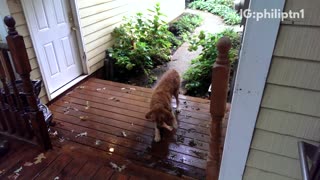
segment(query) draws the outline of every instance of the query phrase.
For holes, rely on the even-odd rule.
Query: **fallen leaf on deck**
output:
[[[131,123],[131,127],[132,126],[135,124]]]
[[[199,157],[199,158],[204,159],[206,158],[207,154],[199,151],[192,150],[190,151]]]
[[[33,165],[33,163],[29,162],[25,162],[23,166],[28,166],[28,167]]]
[[[74,131],[72,128],[71,132],[73,133]]]
[[[101,144],[101,140],[96,140],[95,145],[97,145],[97,146]]]
[[[101,91],[101,88],[98,88],[95,90],[100,91]]]
[[[104,90],[106,90],[105,86],[103,89]]]
[[[80,120],[85,121],[88,119],[88,116],[79,116]]]
[[[2,169],[4,170],[0,170],[0,174],[1,176],[4,172],[5,174],[6,169]]]
[[[133,88],[131,88],[129,89],[135,91],[137,89]]]
[[[85,109],[89,109],[90,108],[89,103],[89,101],[86,101],[86,105]]]
[[[195,109],[199,111],[201,109],[199,107]]]
[[[110,162],[111,167],[114,169],[118,170],[118,172],[119,172],[123,171],[126,167],[126,165],[122,165],[121,167],[116,164],[112,162]]]
[[[126,88],[121,88],[121,90],[126,90]]]
[[[189,146],[191,147],[195,147],[197,144],[193,139],[189,141]]]
[[[123,131],[122,130],[122,135],[125,137],[127,137],[127,134]]]
[[[23,167],[21,165],[19,168],[14,171],[14,173],[18,173],[22,171]]]
[[[39,154],[35,159],[34,157],[35,161],[34,164],[38,164],[42,162],[42,158],[43,159],[47,158],[44,156],[44,153]]]
[[[53,179],[55,180],[59,180],[60,178],[58,176]]]
[[[187,102],[185,101],[182,103],[187,104]]]
[[[86,87],[84,86],[79,86],[78,88],[80,89],[84,89]]]
[[[65,139],[62,137],[60,138],[59,139],[60,144],[61,143],[64,142]]]
[[[19,179],[17,178],[21,175],[19,173],[15,173],[13,174],[9,176],[8,175],[8,179],[10,179],[14,180]]]
[[[75,136],[77,138],[78,137],[87,136],[87,132],[82,132],[84,133],[80,133]]]

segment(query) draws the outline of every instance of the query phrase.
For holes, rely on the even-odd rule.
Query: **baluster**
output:
[[[23,37],[19,35],[15,28],[15,20],[11,16],[7,16],[3,19],[8,28],[8,35],[6,38],[12,57],[13,61],[16,71],[20,76],[23,84],[23,90],[26,96],[30,111],[28,114],[30,118],[34,132],[40,145],[45,149],[51,149],[52,147],[46,124],[44,119],[43,112],[39,110],[37,102],[32,83],[30,77],[31,68],[27,54],[26,49],[24,42]]]
[[[230,64],[228,57],[228,53],[231,47],[231,43],[230,39],[226,37],[221,37],[217,44],[218,56],[212,68],[212,79],[210,107],[210,111],[212,119],[210,131],[211,134],[210,139],[210,149],[208,157],[207,166],[207,179],[218,179],[219,175],[221,157],[222,145],[221,146],[222,122],[225,114],[227,99],[227,95],[229,78]]]
[[[25,134],[28,139],[32,138],[32,132],[28,118],[25,113],[23,105],[18,89],[16,85],[16,80],[12,65],[11,65],[9,57],[7,51],[2,51],[2,57],[3,63],[6,68],[8,74],[12,91],[9,90],[9,94],[7,94],[7,97],[11,99],[9,100],[14,102],[15,103],[11,105],[14,112],[14,116],[16,125],[16,129],[19,133],[20,136],[24,136]],[[11,95],[13,91],[14,96]]]
[[[3,95],[2,101],[4,102],[4,112],[6,116],[7,125],[9,126],[9,133],[14,134],[16,131],[17,127],[16,118],[16,114],[17,110],[16,110],[14,102],[12,97],[10,93],[9,87],[6,80],[5,67],[4,69],[6,54],[7,53],[3,50],[0,51],[1,69],[1,81],[3,85],[3,89],[5,94],[5,98]]]
[[[12,124],[11,126],[10,122],[12,122],[9,115],[10,115],[9,110],[5,102],[4,97],[2,93],[2,90],[0,89],[1,90],[0,99],[1,103],[0,104],[1,114],[0,114],[2,118],[1,117],[0,121],[2,128],[3,131],[8,131],[9,129],[7,128],[10,128],[10,132],[11,131]],[[5,73],[2,64],[0,60],[0,79],[2,83],[3,88],[4,87],[6,86]],[[1,61],[2,50],[1,48],[0,53],[0,59]]]

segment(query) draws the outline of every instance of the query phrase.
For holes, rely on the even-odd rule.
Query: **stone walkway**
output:
[[[171,59],[171,61],[164,65],[154,69],[151,73],[159,79],[163,73],[167,71],[169,69],[176,69],[179,73],[182,79],[183,74],[184,74],[191,64],[191,60],[195,58],[201,53],[202,49],[200,48],[196,51],[192,52],[188,51],[189,44],[188,43],[184,43],[176,50]],[[186,9],[185,13],[186,12],[190,13],[199,14],[203,18],[203,22],[201,26],[197,28],[193,34],[194,35],[196,35],[200,33],[200,31],[204,31],[208,33],[212,33],[212,34],[220,32],[229,27],[233,28],[236,31],[242,31],[242,29],[239,25],[237,26],[231,26],[225,25],[222,19],[218,16],[205,12],[196,10]],[[145,78],[145,79],[141,77],[142,78],[136,78],[130,82],[137,85],[146,86],[142,84],[147,84],[147,79],[149,78]],[[183,95],[185,91],[182,84],[181,88],[181,92]]]

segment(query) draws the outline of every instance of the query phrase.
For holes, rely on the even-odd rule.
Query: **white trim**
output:
[[[89,76],[87,75],[81,75],[64,86],[60,88],[54,92],[50,95],[51,100],[55,98],[61,94],[66,91],[73,86],[81,81],[87,77]]]
[[[79,12],[78,1],[76,0],[71,0],[70,3],[70,4],[72,11],[74,22],[74,24],[77,30],[76,34],[78,43],[77,42],[79,49],[80,57],[82,61],[83,72],[84,74],[88,74],[89,70],[88,64],[87,63],[86,50],[85,46],[84,41],[81,23]]]
[[[228,124],[220,172],[219,180],[242,180],[244,172],[253,134],[266,81],[275,45],[280,24],[280,19],[261,19],[257,21],[253,18],[248,18],[246,24],[242,46],[240,54],[239,63],[231,107]],[[263,12],[263,8],[269,10],[274,9],[278,9],[283,10],[285,2],[285,0],[268,0],[267,2],[264,0],[251,0],[249,8],[252,12]]]

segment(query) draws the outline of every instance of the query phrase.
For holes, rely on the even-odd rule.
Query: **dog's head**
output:
[[[174,118],[173,114],[169,111],[166,109],[162,108],[158,108],[156,109],[152,109],[145,115],[146,119],[149,119],[155,122],[156,122],[158,127],[165,127],[166,125],[168,126],[172,126]]]

